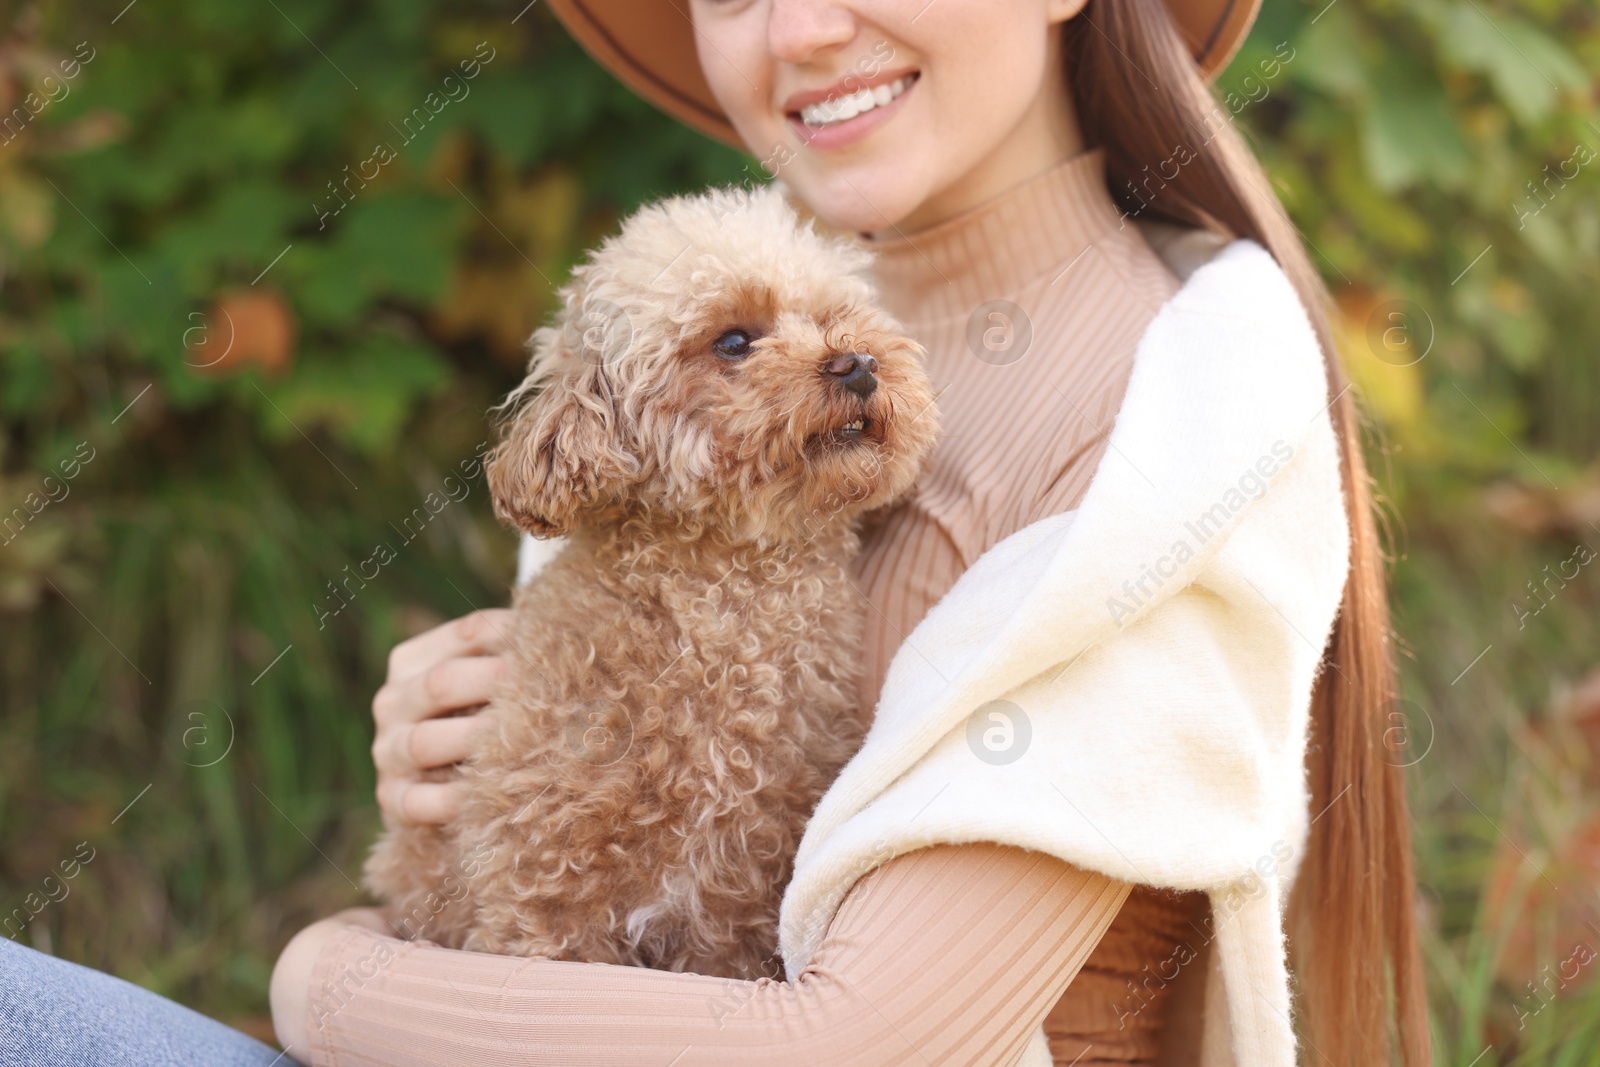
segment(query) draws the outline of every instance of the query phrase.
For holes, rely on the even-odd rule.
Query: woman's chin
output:
[[[913,166],[897,174],[899,168],[885,163],[873,163],[819,172],[779,174],[826,224],[841,230],[859,233],[872,233],[893,228],[914,211],[923,198],[921,190],[911,188],[910,175],[917,173]]]

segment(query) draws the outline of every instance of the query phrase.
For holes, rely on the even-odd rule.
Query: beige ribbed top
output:
[[[962,216],[916,234],[879,242],[876,272],[882,300],[924,346],[945,429],[932,464],[911,498],[869,527],[857,568],[858,585],[870,603],[861,704],[871,709],[891,659],[924,615],[980,555],[1007,536],[1038,520],[1077,507],[1107,449],[1109,432],[1125,392],[1137,344],[1152,317],[1181,284],[1105,190],[1103,150],[1082,154]],[[1143,1063],[1154,1057],[1168,983],[1150,976],[1164,969],[1170,979],[1176,942],[1205,911],[1204,898],[1136,886],[1120,916],[1047,1020],[1057,1063]]]
[[[1040,854],[993,844],[934,847],[897,858],[862,879],[845,899],[818,954],[795,983],[744,982],[609,966],[494,957],[397,942],[354,926],[325,949],[314,973],[310,1016],[317,1064],[740,1065],[990,1065],[1013,1060],[1042,1020],[1058,1065],[1156,1063],[1178,942],[1200,944],[1204,897],[1128,886]],[[1041,518],[1076,507],[1104,453],[1143,329],[1179,283],[1108,196],[1099,150],[1082,154],[943,225],[880,243],[879,282],[885,302],[927,348],[946,433],[914,497],[871,520],[856,571],[869,608],[862,706],[869,714],[890,660],[920,619],[978,556],[1007,535]]]
[[[870,527],[858,569],[862,590],[872,604],[862,705],[870,708],[901,640],[976,558],[1003,538],[1037,520],[1076,507],[1100,460],[1129,378],[1136,344],[1156,311],[1180,284],[1115,205],[1103,184],[1103,151],[1094,149],[953,220],[911,236],[880,242],[876,273],[883,302],[928,350],[928,366],[945,426],[933,463],[910,501],[893,509],[882,524]]]

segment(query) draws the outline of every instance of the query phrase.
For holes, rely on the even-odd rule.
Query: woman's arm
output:
[[[670,1047],[661,1064],[746,1062],[760,1050],[773,1067],[789,1062],[851,1063],[994,1062],[1000,1049],[1020,1049],[1108,928],[1131,887],[1036,853],[988,844],[936,847],[897,858],[864,878],[848,894],[813,962],[794,985],[770,981],[752,983],[636,969],[461,953],[384,936],[377,914],[363,908],[314,924],[292,939],[273,972],[272,1008],[280,1039],[296,1058],[343,1063],[646,1063],[642,1051]],[[485,702],[504,669],[506,611],[484,611],[440,626],[397,647],[373,706],[379,803],[388,819],[435,824],[449,819],[459,803],[460,783],[422,781],[422,770],[454,764],[469,752],[483,717],[469,713]]]
[[[280,1035],[298,1045],[290,1051],[318,1065],[463,1063],[575,1067],[628,1064],[786,1067],[993,1064],[1014,1061],[1114,919],[1131,887],[1040,853],[986,843],[928,848],[899,857],[861,879],[844,900],[816,957],[793,985],[768,979],[751,982],[606,965],[491,956],[399,941],[354,924],[321,937],[310,970],[310,995],[300,1027],[280,1018]],[[286,1030],[304,1029],[307,1045],[294,1042]]]

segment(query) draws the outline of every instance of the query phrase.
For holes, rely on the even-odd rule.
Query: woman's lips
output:
[[[778,108],[785,113],[799,113],[811,106],[829,101],[835,101],[864,89],[875,89],[881,85],[887,85],[918,73],[915,67],[902,67],[897,69],[880,70],[870,75],[852,73],[825,87],[792,93]]]
[[[821,150],[838,149],[856,143],[890,119],[913,93],[920,81],[920,72],[913,71],[903,77],[910,78],[909,84],[886,104],[877,104],[851,118],[821,126],[808,125],[800,118],[799,109],[787,113],[785,117],[802,143],[808,147]]]

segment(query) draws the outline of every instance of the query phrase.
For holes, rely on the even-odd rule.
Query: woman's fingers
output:
[[[486,704],[505,673],[510,611],[492,608],[442,625],[396,647],[390,656],[387,682],[374,697],[372,709],[377,729],[371,752],[378,772],[377,799],[386,817],[394,822],[432,824],[450,821],[460,808],[462,791],[458,782],[419,782],[421,771],[456,764],[470,755],[479,734],[492,723],[485,715],[446,717],[449,713]]]
[[[378,787],[378,797],[381,809],[391,820],[402,823],[421,824],[440,824],[453,820],[460,810],[463,788],[460,782],[438,783],[420,782],[414,779],[397,779],[382,780]]]
[[[374,742],[372,756],[380,776],[414,777],[419,771],[458,763],[470,755],[479,736],[493,725],[487,716],[479,714],[469,716],[426,720],[416,723],[399,723],[382,732]]]
[[[390,726],[432,718],[446,713],[487,703],[506,670],[505,658],[498,654],[452,658],[439,663],[422,673],[399,682],[387,682],[374,697],[373,714],[380,733]]]
[[[448,660],[462,657],[499,654],[507,649],[511,615],[510,609],[484,609],[440,625],[398,645],[392,650],[388,661],[387,684],[402,682],[415,677]]]

